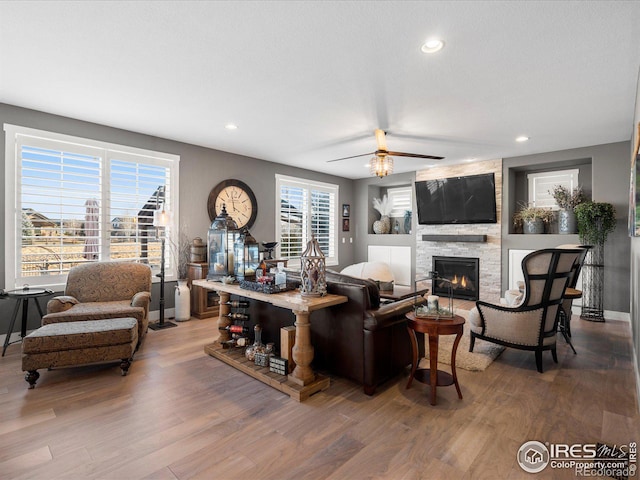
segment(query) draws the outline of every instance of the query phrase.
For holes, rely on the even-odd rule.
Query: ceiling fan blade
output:
[[[366,153],[358,155],[356,155],[340,158],[327,161],[326,163],[328,163],[345,160],[353,158],[361,157],[362,156],[373,155],[376,153],[374,152],[369,152],[371,153]]]
[[[382,129],[377,129],[374,131],[377,143],[378,149],[379,150],[387,150],[386,142],[385,133]]]
[[[420,158],[437,160],[441,160],[445,158],[446,157],[417,154],[398,152],[394,152],[390,151],[389,150],[388,155],[400,157],[400,156],[405,157]]]

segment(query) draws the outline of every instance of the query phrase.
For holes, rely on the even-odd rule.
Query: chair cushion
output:
[[[93,347],[101,347],[133,343],[137,341],[137,321],[133,318],[115,318],[117,319],[65,322],[48,324],[32,332],[23,339],[22,348],[23,354],[36,354],[88,348]]]

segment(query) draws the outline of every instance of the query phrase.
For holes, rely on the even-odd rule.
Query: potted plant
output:
[[[573,234],[577,232],[577,225],[575,213],[575,207],[584,202],[585,197],[581,186],[577,186],[571,191],[566,187],[562,185],[556,185],[549,192],[560,209],[558,216],[558,232],[561,234]]]
[[[548,224],[553,218],[553,214],[551,210],[545,208],[526,205],[522,205],[520,210],[514,215],[513,219],[515,227],[518,229],[522,228],[523,233],[528,234],[540,234],[545,232],[545,224]]]
[[[584,202],[576,207],[575,211],[580,239],[583,244],[600,245],[604,244],[609,233],[610,233],[616,228],[615,208],[610,203]]]
[[[580,240],[583,244],[589,244],[593,247],[589,251],[583,267],[583,291],[581,313],[581,318],[589,321],[604,322],[603,294],[604,290],[604,244],[608,235],[616,228],[616,212],[614,206],[608,203],[584,202],[575,208]]]

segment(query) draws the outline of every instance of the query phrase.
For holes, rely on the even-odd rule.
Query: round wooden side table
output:
[[[463,398],[457,378],[455,361],[457,348],[462,336],[465,320],[462,316],[455,315],[451,318],[426,318],[416,317],[413,311],[406,314],[408,330],[412,348],[412,370],[406,388],[410,388],[414,378],[423,383],[430,385],[430,405],[436,405],[436,386],[444,386],[455,385],[459,399]],[[456,334],[451,355],[451,374],[437,369],[439,335],[451,335]],[[418,345],[415,331],[428,335],[430,358],[430,369],[418,368]]]

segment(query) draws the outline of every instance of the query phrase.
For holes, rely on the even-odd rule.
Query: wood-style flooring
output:
[[[382,386],[374,397],[365,396],[360,386],[332,376],[330,388],[300,403],[203,353],[203,347],[217,336],[216,319],[183,321],[177,328],[149,332],[126,377],[121,377],[117,364],[43,371],[35,389],[29,391],[21,370],[19,344],[10,346],[0,364],[0,479],[214,479],[525,479],[576,478],[572,470],[547,470],[535,475],[525,473],[516,462],[517,451],[525,441],[623,444],[640,441],[640,417],[638,413],[629,323],[623,322],[590,323],[574,316],[572,323],[573,342],[579,354],[574,355],[561,337],[557,340],[559,364],[554,364],[548,351],[544,355],[545,374],[537,373],[533,353],[508,349],[484,372],[457,371],[464,399],[459,401],[454,387],[439,387],[437,406],[428,403],[428,386],[416,382],[406,391],[408,371]]]

